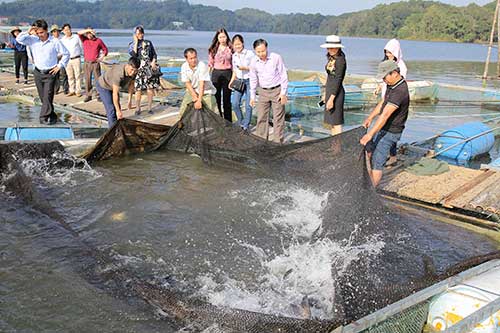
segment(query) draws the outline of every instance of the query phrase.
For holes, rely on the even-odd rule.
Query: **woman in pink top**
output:
[[[228,86],[232,76],[232,47],[228,33],[223,27],[216,32],[209,50],[209,58],[208,65],[211,70],[212,74],[211,78],[212,82],[216,88],[216,92],[215,96],[219,110],[220,115],[230,122],[232,121],[231,91]],[[221,94],[224,113],[222,113],[221,102]]]

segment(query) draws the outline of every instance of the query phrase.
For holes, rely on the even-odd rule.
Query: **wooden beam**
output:
[[[500,0],[497,0],[497,3],[493,20],[492,27],[490,34],[490,37],[488,51],[486,60],[485,67],[483,75],[483,79],[487,79],[488,75],[488,69],[490,61],[492,47],[493,45],[493,41],[495,29],[495,25],[498,17],[500,2]]]
[[[488,170],[471,180],[454,191],[445,196],[441,201],[441,204],[445,207],[449,208],[451,207],[448,203],[459,197],[463,194],[467,192],[497,172],[493,170]],[[463,208],[462,206],[457,208]]]

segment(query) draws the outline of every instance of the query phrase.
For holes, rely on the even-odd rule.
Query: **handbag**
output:
[[[161,70],[161,68],[158,64],[156,67],[156,69],[152,69],[151,73],[151,77],[154,78],[159,78],[163,76],[163,74]]]
[[[245,93],[244,92],[246,88],[246,84],[244,80],[242,79],[235,79],[230,87],[237,91],[241,93]]]

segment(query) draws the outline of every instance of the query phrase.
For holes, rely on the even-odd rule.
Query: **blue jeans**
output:
[[[252,108],[250,105],[250,86],[249,79],[244,79],[246,87],[243,93],[233,90],[232,95],[232,108],[236,115],[238,120],[238,124],[245,129],[249,128],[252,116]],[[245,113],[244,118],[241,109],[241,103],[243,98],[245,98]]]
[[[112,91],[102,88],[99,83],[97,79],[96,81],[96,88],[103,103],[106,111],[107,120],[108,122],[108,127],[111,128],[117,120],[116,111],[114,106],[113,101]]]
[[[383,170],[386,161],[390,153],[392,146],[398,142],[401,137],[401,133],[393,133],[386,131],[381,130],[377,135],[374,140],[374,144],[375,148],[372,154],[371,162],[371,166],[373,170]]]

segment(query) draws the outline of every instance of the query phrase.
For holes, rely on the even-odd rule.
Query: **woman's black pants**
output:
[[[229,88],[229,83],[231,79],[232,73],[231,69],[226,70],[222,70],[214,69],[212,73],[212,82],[216,88],[216,92],[215,96],[220,115],[230,122],[232,122],[232,114],[231,95],[231,91]],[[222,114],[221,101],[222,96],[223,112]]]

